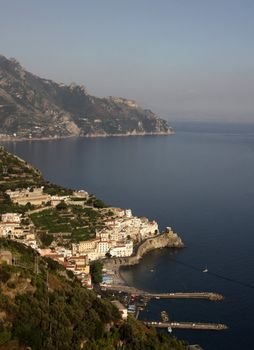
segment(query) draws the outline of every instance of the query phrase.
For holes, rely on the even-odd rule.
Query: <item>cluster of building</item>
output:
[[[37,206],[45,205],[48,202],[51,206],[55,206],[62,202],[66,202],[66,204],[71,204],[75,203],[75,199],[78,198],[85,201],[90,196],[87,192],[82,190],[78,191],[74,191],[71,196],[67,195],[68,196],[50,195],[44,192],[44,188],[42,185],[41,187],[21,189],[11,190],[7,190],[6,193],[10,198],[12,202],[21,205],[25,205],[29,203],[32,205]]]
[[[72,251],[73,255],[86,254],[90,261],[107,257],[127,257],[133,255],[133,242],[138,242],[155,235],[159,233],[157,222],[153,221],[151,222],[146,218],[140,218],[133,216],[130,209],[126,210],[119,208],[111,208],[115,216],[111,220],[104,222],[105,227],[102,229],[96,232],[96,236],[94,239],[86,241],[81,241],[76,244],[72,244]]]
[[[5,213],[7,214],[2,214],[0,224],[0,237],[16,240],[38,251],[39,254],[43,256],[49,257],[57,262],[66,268],[66,270],[72,271],[77,278],[80,279],[82,285],[88,288],[92,288],[91,279],[89,261],[88,256],[84,255],[73,256],[71,249],[64,247],[58,246],[46,249],[41,249],[36,238],[36,233],[32,225],[27,226],[24,228],[21,223],[22,215],[17,213]]]
[[[41,249],[40,245],[40,241],[37,236],[36,229],[31,221],[23,218],[21,214],[15,213],[10,213],[2,214],[0,224],[0,236],[18,241],[38,251],[41,255],[49,257],[57,262],[76,275],[85,287],[92,288],[89,262],[107,257],[127,257],[133,255],[133,245],[159,233],[158,224],[154,221],[150,221],[146,218],[140,218],[133,216],[130,209],[126,210],[119,208],[106,208],[112,213],[107,218],[102,229],[97,230],[95,239],[83,241],[73,244],[68,248],[62,246],[58,246],[54,240],[48,249]],[[89,196],[87,192],[83,191],[74,191],[71,196],[50,195],[44,192],[42,187],[15,190],[8,190],[6,191],[13,203],[21,205],[31,204],[42,210],[46,204],[54,207],[62,202],[69,204],[85,204]],[[104,277],[106,283],[109,283],[111,277],[106,273]]]
[[[0,236],[18,241],[38,251],[40,255],[49,257],[57,262],[76,275],[84,286],[91,288],[90,262],[95,260],[102,259],[106,257],[127,257],[133,255],[133,243],[158,234],[158,225],[155,221],[149,222],[147,218],[140,218],[133,216],[131,210],[125,210],[118,208],[109,208],[114,214],[112,218],[104,223],[106,227],[96,232],[96,237],[93,239],[72,244],[71,249],[53,243],[51,247],[46,249],[41,249],[36,235],[36,231],[34,227],[31,223],[26,226],[22,224],[22,215],[17,213],[10,213],[2,214],[0,224]],[[104,278],[106,283],[110,283],[109,274],[105,273]],[[25,190],[20,193],[24,194]]]
[[[92,289],[92,284],[90,271],[89,258],[85,255],[78,255],[80,256],[73,255],[71,250],[67,248],[59,246],[54,247],[56,248],[41,249],[37,249],[37,250],[41,256],[49,257],[50,258],[57,262],[61,265],[68,271],[70,271],[80,280],[81,284],[89,289]]]
[[[21,221],[22,219],[22,215],[17,213],[5,213],[7,214],[2,214],[0,224],[0,237],[9,238],[9,239],[18,240],[28,246],[32,247],[33,249],[37,249],[37,243],[35,231],[34,226],[30,224],[28,225],[23,225]]]
[[[36,206],[43,204],[44,204],[50,201],[50,195],[47,194],[43,192],[43,186],[38,188],[17,189],[13,191],[11,190],[7,190],[6,192],[9,196],[12,202],[21,205],[25,205],[29,203]]]

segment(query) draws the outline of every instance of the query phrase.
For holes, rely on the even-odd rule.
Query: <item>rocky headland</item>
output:
[[[25,70],[15,58],[8,59],[0,54],[0,141],[35,139],[56,139],[68,137],[78,137],[82,136],[89,137],[124,136],[165,135],[172,135],[173,131],[166,121],[158,116],[150,110],[141,108],[136,101],[119,97],[111,97],[100,98],[90,95],[85,87],[74,83],[68,85],[41,78]]]
[[[104,260],[103,264],[106,269],[114,269],[114,270],[118,269],[122,266],[129,266],[133,265],[138,264],[144,255],[153,250],[157,249],[161,249],[166,247],[175,248],[180,248],[178,249],[185,247],[181,239],[177,234],[173,232],[171,228],[167,228],[167,230],[163,233],[147,239],[140,244],[134,252],[132,256],[127,257],[111,258]]]

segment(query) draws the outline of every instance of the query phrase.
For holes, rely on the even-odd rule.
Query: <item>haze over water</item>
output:
[[[193,343],[200,343],[206,350],[251,349],[253,341],[252,330],[254,323],[254,275],[253,271],[254,261],[254,224],[253,219],[254,197],[254,128],[227,125],[226,127],[190,125],[180,126],[175,136],[169,137],[137,137],[82,139],[70,139],[55,141],[32,141],[5,144],[8,149],[40,168],[46,178],[64,186],[88,190],[112,205],[133,209],[134,214],[157,220],[161,229],[171,225],[182,238],[187,248],[176,252],[168,249],[153,252],[145,256],[139,265],[125,270],[123,274],[127,281],[137,287],[153,291],[211,291],[223,293],[225,301],[216,303],[206,301],[184,300],[156,300],[149,303],[147,310],[140,315],[143,319],[160,320],[160,310],[167,310],[172,321],[197,321],[226,323],[231,329],[225,332],[216,332],[180,331],[174,332],[178,337],[186,339]],[[207,266],[210,271],[206,274],[201,271]]]

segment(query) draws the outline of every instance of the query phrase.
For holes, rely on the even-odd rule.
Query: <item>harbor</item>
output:
[[[158,293],[154,293],[138,289],[130,286],[119,284],[105,285],[100,287],[105,294],[111,293],[114,295],[118,294],[118,297],[126,306],[128,314],[132,314],[137,320],[139,317],[139,313],[144,310],[150,300],[153,299],[157,300],[162,299],[201,299],[211,301],[220,301],[224,299],[224,296],[220,294],[212,292],[180,292]],[[188,321],[185,322],[171,321],[166,310],[160,311],[161,321],[151,321],[141,320],[145,325],[161,329],[164,329],[171,333],[173,329],[219,331],[227,330],[228,328],[227,324],[215,323],[192,322]]]

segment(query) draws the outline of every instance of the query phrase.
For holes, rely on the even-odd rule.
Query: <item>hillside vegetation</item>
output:
[[[49,259],[38,258],[33,250],[25,247],[16,242],[0,240],[0,248],[12,252],[16,265],[0,264],[0,349],[23,349],[28,346],[34,350],[40,349],[45,350],[74,350],[78,349],[109,350],[113,349],[140,350],[145,349],[162,350],[183,350],[188,348],[183,343],[173,338],[169,338],[166,334],[157,334],[154,329],[150,329],[131,317],[126,321],[121,320],[118,310],[107,300],[98,298],[97,294],[82,287],[71,274],[67,275],[61,266]]]

